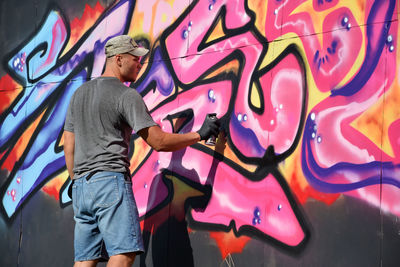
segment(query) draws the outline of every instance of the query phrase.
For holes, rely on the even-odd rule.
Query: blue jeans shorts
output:
[[[72,186],[72,203],[74,212],[75,228],[74,248],[75,252],[75,261],[84,261],[100,259],[104,259],[103,251],[107,251],[108,256],[131,252],[142,253],[144,249],[136,203],[133,195],[131,179],[128,175],[122,173],[101,171],[91,175],[86,175],[80,178],[74,179]]]

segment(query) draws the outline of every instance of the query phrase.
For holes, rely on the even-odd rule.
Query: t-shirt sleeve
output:
[[[73,109],[74,95],[73,95],[70,102],[68,107],[65,121],[64,128],[65,131],[74,132],[74,126]]]
[[[130,126],[136,133],[142,129],[153,126],[158,125],[154,121],[149,112],[147,107],[139,93],[135,89],[131,89],[122,94],[120,100],[120,111],[126,121]]]

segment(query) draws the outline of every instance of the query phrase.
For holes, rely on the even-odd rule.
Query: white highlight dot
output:
[[[214,92],[211,88],[208,93],[209,98],[211,98],[211,100],[214,96]]]
[[[316,118],[316,114],[315,113],[311,113],[310,117],[313,122]]]
[[[242,120],[242,115],[240,112],[237,116],[238,121],[241,122]]]
[[[18,67],[16,66],[18,65],[20,60],[18,59],[20,58],[16,58],[13,63],[14,67]]]

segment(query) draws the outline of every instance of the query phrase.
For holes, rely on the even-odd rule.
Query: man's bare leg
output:
[[[133,253],[128,253],[115,255],[111,256],[108,262],[107,267],[131,267],[133,264],[135,259],[136,253],[132,252]]]
[[[91,260],[89,261],[81,261],[75,262],[74,267],[96,267],[97,264],[99,260]]]

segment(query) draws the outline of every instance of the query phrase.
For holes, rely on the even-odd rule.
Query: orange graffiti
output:
[[[243,250],[245,246],[251,238],[245,236],[237,237],[235,235],[232,230],[231,231],[227,233],[223,232],[210,232],[210,237],[214,239],[216,241],[217,245],[219,248],[223,259],[225,259],[229,254],[236,253],[241,253]]]

